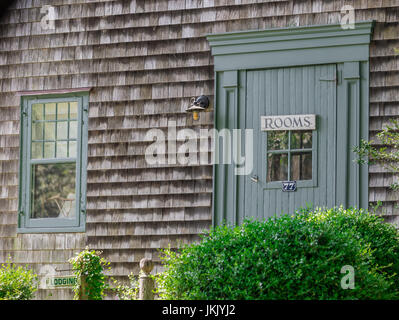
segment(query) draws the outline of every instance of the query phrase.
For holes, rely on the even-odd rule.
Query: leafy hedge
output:
[[[392,277],[394,287],[399,287],[399,231],[391,224],[385,223],[381,216],[362,210],[350,209],[346,210],[339,208],[340,209],[321,210],[319,209],[313,212],[310,210],[301,210],[301,217],[306,220],[313,220],[322,223],[328,223],[332,225],[338,230],[346,230],[353,231],[356,237],[365,244],[369,246],[372,251],[371,259],[373,265],[379,268],[379,272],[384,274],[388,277]]]
[[[399,242],[398,233],[394,227],[383,222],[381,218],[361,210],[336,208],[328,210],[302,210],[291,216],[274,217],[262,222],[248,220],[238,227],[221,226],[212,230],[198,243],[183,247],[179,253],[169,250],[164,250],[162,256],[166,271],[158,276],[159,295],[164,299],[394,299],[399,297],[398,283],[396,274],[399,266]],[[355,269],[355,289],[343,289],[340,282],[345,275],[341,273],[341,269],[348,265]]]
[[[37,275],[33,273],[33,271],[26,268],[9,263],[1,264],[0,273],[0,300],[28,300],[33,298],[34,294],[37,290]]]

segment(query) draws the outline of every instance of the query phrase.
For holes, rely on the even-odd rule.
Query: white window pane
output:
[[[41,142],[33,142],[32,145],[32,159],[41,159],[43,157],[42,153],[43,143]]]
[[[54,103],[48,103],[46,104],[45,105],[45,119],[48,120],[56,120],[56,104]]]
[[[68,122],[66,121],[62,121],[64,122],[57,122],[57,140],[67,140],[68,138]]]
[[[44,158],[48,159],[55,158],[55,143],[53,142],[45,142],[44,145]]]
[[[32,124],[32,140],[43,140],[43,122],[36,122]]]
[[[76,102],[70,102],[70,119],[77,119],[78,117],[78,103]]]
[[[33,121],[38,120],[44,120],[43,105],[44,104],[33,104],[32,107],[32,119]]]
[[[55,140],[55,122],[45,122],[45,140]]]
[[[77,121],[71,121],[70,124],[69,135],[69,139],[77,139]]]
[[[57,158],[67,158],[68,156],[67,152],[68,150],[68,145],[67,141],[59,141],[61,142],[57,142]]]
[[[77,153],[77,146],[76,141],[70,141],[69,144],[69,157],[71,158],[75,158]]]
[[[62,103],[58,103],[57,108],[57,120],[64,120],[68,119],[68,103],[66,102]]]

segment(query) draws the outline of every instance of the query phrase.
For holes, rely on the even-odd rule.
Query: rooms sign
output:
[[[292,115],[270,116],[261,116],[261,130],[264,131],[291,130],[316,130],[316,114],[309,114],[307,115]]]

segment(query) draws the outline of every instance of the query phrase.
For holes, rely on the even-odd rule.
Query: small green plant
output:
[[[81,288],[82,285],[84,290],[83,294],[87,297],[88,300],[102,300],[105,295],[105,290],[108,289],[107,278],[104,274],[104,270],[110,266],[106,259],[100,257],[102,252],[93,250],[91,251],[87,248],[68,261],[72,264],[72,268],[78,280],[74,288],[74,299],[79,300],[82,293]]]
[[[137,300],[138,293],[139,289],[137,277],[132,273],[129,275],[129,279],[130,283],[129,285],[120,284],[117,280],[114,280],[114,288],[112,288],[119,300]]]
[[[384,223],[381,218],[361,210],[353,209],[334,208],[327,210],[318,210],[304,209],[294,215],[285,215],[262,221],[247,220],[239,227],[222,226],[215,228],[202,238],[201,242],[185,246],[177,252],[169,249],[162,251],[161,257],[166,271],[157,276],[158,286],[158,293],[161,299],[248,299],[252,300],[263,299],[393,299],[399,298],[397,271],[399,267],[399,248],[398,233],[396,229]],[[341,271],[344,266],[352,266],[355,272],[355,285],[353,289],[344,289],[341,284],[343,275]]]
[[[367,141],[362,139],[359,145],[354,147],[353,150],[358,156],[354,161],[360,164],[374,164],[379,163],[386,169],[395,173],[399,173],[399,123],[397,119],[390,119],[390,125],[386,125],[384,129],[377,133],[377,138],[381,141],[378,147],[373,140]],[[395,191],[399,190],[399,183],[395,182],[390,185],[391,189]]]
[[[370,211],[374,213],[375,214],[377,214],[378,210],[382,207],[382,202],[383,201],[379,200],[375,202],[371,202],[370,201],[369,206]]]
[[[33,271],[21,266],[17,266],[7,261],[7,263],[1,265],[0,272],[0,300],[28,300],[33,298],[34,294],[37,290],[38,280],[37,275],[33,273]]]

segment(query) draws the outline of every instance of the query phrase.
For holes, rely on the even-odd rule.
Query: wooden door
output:
[[[336,205],[336,176],[337,138],[336,68],[336,64],[246,71],[245,124],[246,129],[253,129],[254,143],[254,161],[252,174],[244,177],[239,192],[242,212],[237,212],[241,219],[250,216],[260,219],[283,213],[293,213],[297,208],[308,205],[330,207]],[[262,131],[261,116],[294,116],[296,115],[316,115],[316,121],[315,130],[278,130],[279,121],[273,131]],[[283,191],[283,181],[296,181],[296,191]]]

